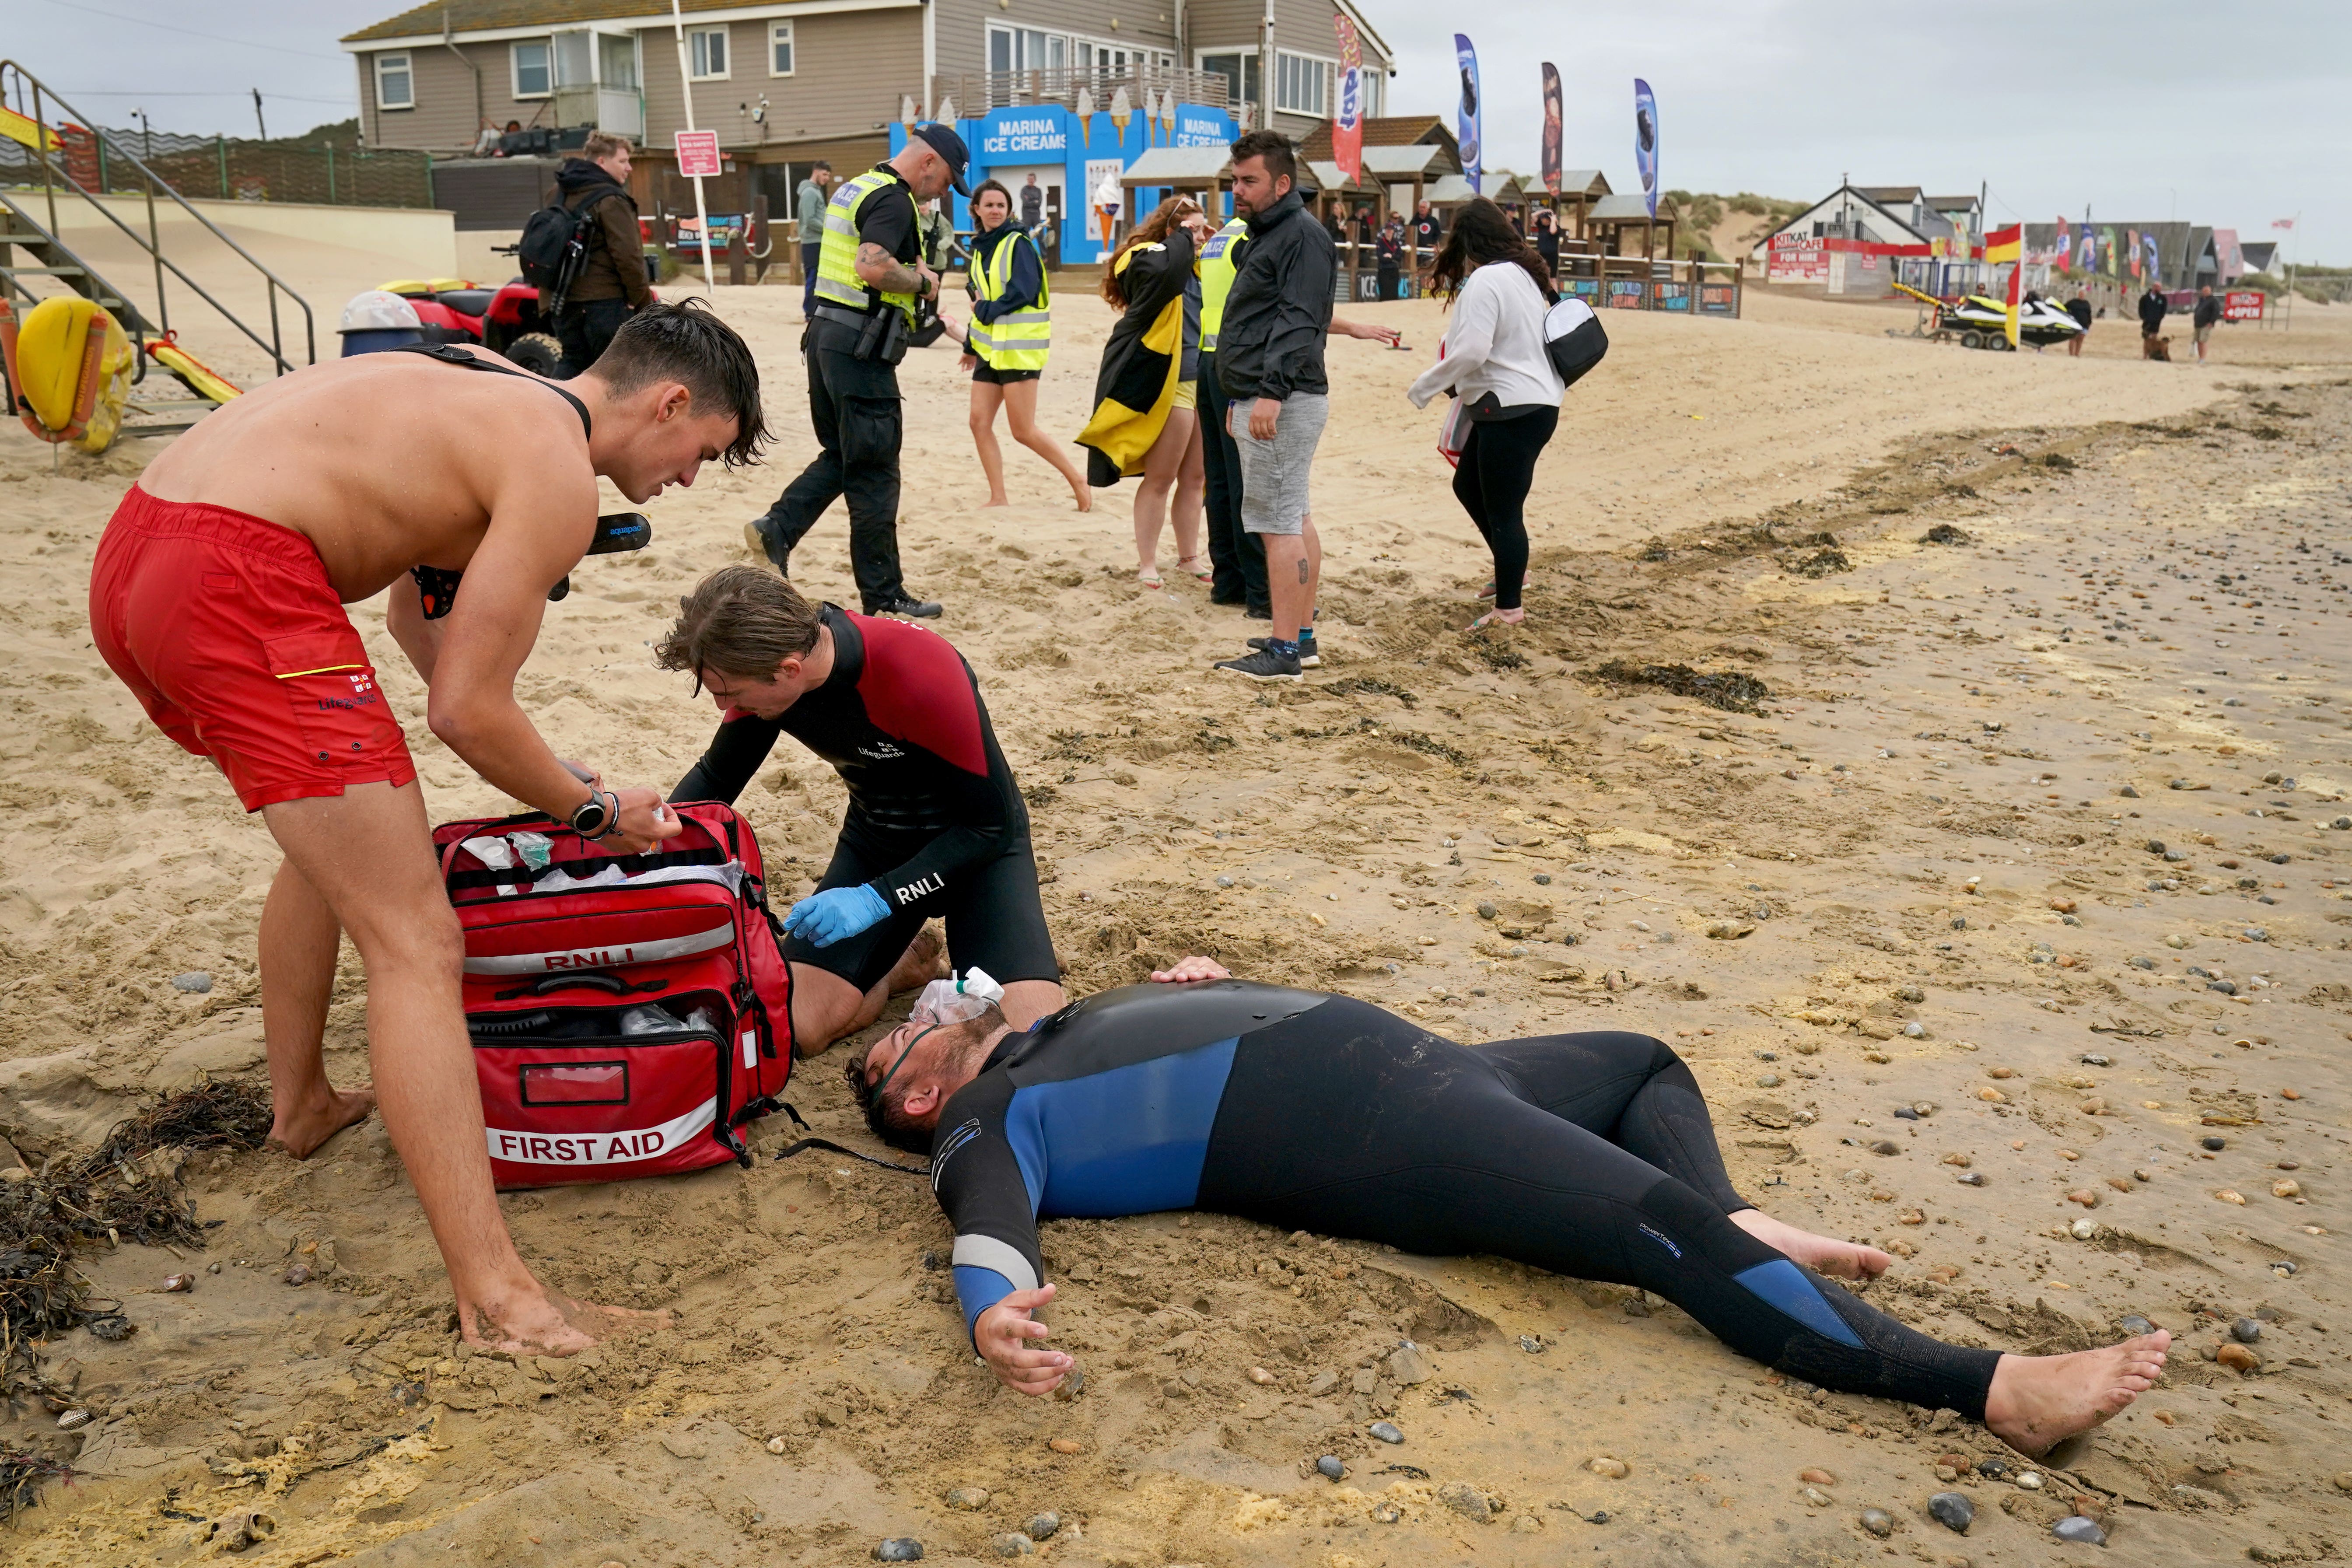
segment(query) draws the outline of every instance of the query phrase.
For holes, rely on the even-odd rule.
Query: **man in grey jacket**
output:
[[[1229,295],[1218,339],[1216,366],[1242,469],[1244,531],[1264,541],[1274,624],[1257,651],[1214,666],[1220,671],[1262,681],[1298,681],[1300,629],[1311,624],[1321,552],[1309,519],[1308,470],[1329,410],[1323,344],[1331,323],[1336,258],[1330,236],[1307,215],[1296,189],[1297,154],[1288,138],[1274,131],[1249,132],[1231,146],[1235,210],[1248,224],[1248,242]]]
[[[834,177],[828,162],[819,160],[813,164],[808,177],[799,185],[796,195],[797,233],[803,279],[803,319],[813,316],[825,211]]]

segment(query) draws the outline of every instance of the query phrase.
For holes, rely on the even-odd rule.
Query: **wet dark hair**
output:
[[[720,457],[727,468],[742,468],[759,461],[761,449],[771,438],[761,410],[759,373],[751,352],[740,335],[699,299],[690,297],[677,302],[656,302],[639,310],[627,320],[587,373],[604,382],[612,394],[623,397],[661,379],[674,381],[688,388],[695,414],[719,414],[734,417],[739,430]]]
[[[905,1118],[903,1110],[904,1090],[896,1084],[887,1086],[881,1095],[868,1095],[864,1072],[866,1058],[860,1055],[845,1063],[844,1074],[854,1102],[862,1110],[869,1131],[887,1146],[908,1152],[927,1156],[930,1152],[933,1136],[931,1130],[917,1127]]]
[[[935,1130],[918,1125],[904,1114],[905,1085],[893,1074],[879,1094],[869,1093],[864,1074],[868,1055],[861,1053],[845,1063],[844,1073],[853,1101],[861,1109],[870,1132],[888,1147],[928,1157],[932,1148]],[[1006,1025],[1002,1010],[992,1005],[973,1018],[937,1026],[935,1032],[947,1037],[944,1046],[951,1051],[983,1039]]]
[[[1288,178],[1296,188],[1297,174],[1296,146],[1288,136],[1271,129],[1259,129],[1244,134],[1231,144],[1229,151],[1232,163],[1235,163],[1252,157],[1261,158],[1269,178]]]
[[[1516,263],[1528,272],[1548,301],[1557,294],[1541,256],[1495,203],[1480,195],[1462,205],[1427,275],[1431,292],[1443,293],[1449,302],[1457,296],[1469,274],[1480,267],[1501,260]]]

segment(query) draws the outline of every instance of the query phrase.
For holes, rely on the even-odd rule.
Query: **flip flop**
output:
[[[1519,620],[1515,621],[1503,618],[1507,613],[1500,610],[1490,610],[1475,620],[1465,630],[1475,631],[1490,626],[1506,626],[1525,625],[1524,611]]]
[[[1197,580],[1206,582],[1213,579],[1213,570],[1201,555],[1181,556],[1178,564],[1179,569],[1187,572]]]
[[[1155,569],[1151,571],[1139,571],[1136,581],[1142,586],[1157,590],[1164,587],[1163,581]]]

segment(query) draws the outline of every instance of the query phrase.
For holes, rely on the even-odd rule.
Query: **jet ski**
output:
[[[1892,285],[1896,290],[1936,309],[1935,334],[1957,333],[1963,347],[2006,350],[2006,304],[2000,300],[1980,294],[1942,299],[1897,281]],[[2084,329],[2060,303],[2035,298],[2021,304],[2019,321],[2020,342],[2042,348],[2078,337]]]

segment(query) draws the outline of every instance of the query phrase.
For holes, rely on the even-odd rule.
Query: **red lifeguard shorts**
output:
[[[399,786],[415,777],[415,769],[362,644],[310,539],[279,524],[216,506],[157,500],[134,485],[116,510],[95,554],[89,607],[96,647],[158,727],[190,752],[215,761],[248,811],[299,798],[341,795],[349,784],[382,781]]]

